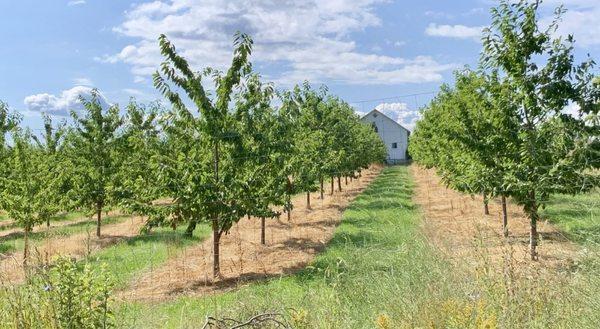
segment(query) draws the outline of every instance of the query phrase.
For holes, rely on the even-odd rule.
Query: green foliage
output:
[[[73,187],[71,191],[71,198],[76,201],[76,206],[81,207],[92,213],[96,213],[98,218],[97,229],[97,235],[100,236],[101,218],[101,213],[105,206],[115,205],[118,201],[118,170],[120,166],[120,156],[119,149],[121,138],[119,129],[123,123],[118,106],[112,106],[105,111],[98,100],[99,95],[94,91],[91,101],[81,100],[84,104],[85,112],[82,116],[72,110],[71,115],[75,123],[75,127],[68,136],[68,156],[70,160],[74,178]]]
[[[0,178],[3,189],[0,193],[0,207],[6,210],[8,216],[24,229],[24,258],[26,263],[29,251],[28,244],[28,236],[34,225],[49,219],[56,211],[55,197],[56,193],[53,188],[56,184],[57,178],[50,166],[46,154],[32,144],[31,134],[27,131],[16,130],[12,135],[13,145],[10,149],[8,157],[5,163],[7,170],[5,176]]]
[[[0,303],[0,322],[3,326],[19,328],[109,328],[114,326],[111,291],[113,285],[112,280],[103,266],[95,270],[88,264],[79,264],[66,258],[59,258],[50,269],[45,269],[22,286],[3,287],[0,293],[2,297],[2,303]]]
[[[540,28],[538,22],[538,3],[501,1],[498,7],[492,10],[492,26],[486,29],[480,70],[476,73],[468,71],[457,73],[455,88],[443,86],[441,92],[423,112],[423,119],[418,123],[411,140],[410,150],[416,160],[427,167],[436,167],[447,184],[459,190],[471,193],[482,191],[486,194],[510,196],[522,205],[531,222],[531,258],[536,259],[538,209],[546,203],[550,195],[556,193],[579,193],[587,191],[600,183],[597,169],[600,164],[600,126],[598,120],[600,89],[591,71],[595,63],[590,59],[578,65],[573,64],[573,36],[563,39],[554,37],[563,9],[558,7],[555,20],[545,29]],[[564,113],[564,108],[572,102],[580,107],[578,115],[572,116]]]

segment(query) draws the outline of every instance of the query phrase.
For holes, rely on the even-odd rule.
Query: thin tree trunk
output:
[[[264,245],[266,244],[265,233],[265,217],[261,217],[261,244]]]
[[[507,225],[508,223],[507,212],[507,208],[506,197],[507,196],[503,195],[501,197],[502,206],[503,226],[503,231],[504,237],[508,237],[509,234]]]
[[[28,265],[27,264],[29,256],[29,233],[30,229],[29,227],[25,227],[24,230],[24,242],[23,261],[23,265],[24,267]]]
[[[362,177],[362,170],[359,170],[358,172],[358,176],[359,178]]]
[[[216,278],[220,276],[220,251],[219,253],[220,245],[220,241],[221,233],[218,226],[218,222],[217,218],[212,220],[213,236],[213,277]]]
[[[323,178],[320,178],[320,197],[323,201],[324,197],[324,182]]]
[[[192,236],[197,224],[196,221],[190,221],[187,228],[186,227],[185,235],[190,237]]]
[[[97,237],[100,237],[101,235],[101,229],[102,211],[102,206],[103,206],[101,201],[97,202],[97,228],[96,233]]]
[[[489,211],[488,200],[487,196],[484,191],[483,194],[483,199],[484,209],[484,213],[485,215],[489,215]]]
[[[293,210],[289,209],[287,211],[287,217],[288,221],[291,221],[291,211]]]
[[[307,199],[307,205],[306,207],[307,209],[311,209],[310,200],[310,192],[307,192],[307,196],[306,201]]]
[[[331,195],[335,194],[334,193],[334,176],[332,176],[331,179]]]
[[[348,176],[344,176],[345,178],[345,185],[348,185]]]
[[[46,219],[46,223],[47,227],[50,227],[50,217],[49,215]]]
[[[533,191],[529,193],[529,199],[524,208],[525,212],[528,216],[530,220],[530,252],[531,260],[538,260],[537,250],[538,238],[537,226],[537,222],[539,218],[538,211],[538,206],[537,202],[535,198],[535,192]]]
[[[220,261],[219,254],[220,240],[221,232],[219,226],[219,218],[215,214],[212,220],[213,236],[213,277],[216,278],[220,276]],[[218,140],[215,140],[214,143],[213,159],[214,163],[214,177],[215,183],[218,187],[219,175],[219,145]]]
[[[338,187],[338,191],[342,192],[340,191],[342,191],[341,178],[340,176],[337,177]]]

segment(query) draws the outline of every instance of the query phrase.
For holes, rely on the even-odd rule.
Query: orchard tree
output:
[[[84,105],[84,111],[83,116],[71,110],[71,115],[75,124],[74,128],[68,138],[69,146],[68,155],[74,171],[74,186],[72,195],[77,205],[96,214],[97,220],[96,236],[101,237],[102,212],[105,207],[117,204],[117,185],[118,171],[121,162],[119,148],[121,141],[121,130],[123,120],[120,115],[118,106],[111,106],[107,109],[103,108],[100,102],[98,91],[93,91],[91,100],[80,99]]]
[[[245,171],[238,169],[246,167],[251,157],[246,155],[248,151],[244,146],[244,137],[235,118],[235,109],[230,109],[237,97],[244,98],[244,94],[253,92],[241,83],[251,76],[251,66],[248,59],[252,49],[252,39],[244,34],[236,33],[234,44],[235,48],[232,64],[225,73],[209,68],[201,72],[192,71],[187,61],[176,52],[175,48],[163,34],[159,39],[161,52],[166,59],[162,64],[160,71],[154,75],[154,85],[174,106],[173,125],[175,142],[181,143],[190,150],[172,155],[171,161],[165,163],[164,171],[185,178],[180,181],[173,181],[164,175],[166,184],[187,189],[186,198],[182,198],[177,191],[173,199],[189,220],[191,231],[196,222],[206,220],[211,222],[213,234],[213,276],[220,277],[220,239],[223,233],[228,232],[234,223],[249,213],[247,205],[243,200],[248,193],[252,194]],[[199,115],[195,116],[189,111],[178,93],[172,90],[167,81],[182,89],[196,108]],[[201,79],[212,76],[215,88],[214,97],[209,97]],[[191,145],[184,140],[194,140],[195,144]],[[181,169],[187,169],[182,174]]]
[[[530,253],[533,260],[537,259],[536,247],[538,243],[537,222],[539,218],[538,208],[554,193],[578,193],[588,190],[598,183],[598,173],[586,170],[597,164],[598,158],[588,158],[590,150],[598,141],[598,127],[586,128],[586,115],[598,115],[597,94],[590,71],[594,64],[591,59],[579,65],[574,64],[573,48],[574,38],[570,35],[564,39],[555,35],[563,9],[558,8],[553,22],[546,28],[541,28],[538,22],[538,9],[540,2],[531,3],[526,1],[513,2],[503,0],[498,7],[492,10],[492,26],[485,31],[483,58],[484,69],[498,72],[511,91],[512,111],[504,114],[519,124],[511,139],[504,141],[519,149],[505,183],[511,194],[523,208],[530,221]],[[571,116],[564,113],[564,108],[572,102],[579,105],[581,115]],[[590,92],[597,97],[586,97]]]
[[[31,136],[37,145],[37,147],[45,159],[43,166],[40,170],[43,170],[48,177],[54,177],[54,179],[48,181],[48,193],[46,196],[48,203],[48,207],[46,207],[46,213],[42,214],[46,221],[46,226],[49,227],[51,217],[66,207],[67,198],[65,196],[70,188],[71,181],[69,175],[69,170],[64,170],[68,163],[64,160],[63,147],[63,143],[66,131],[64,122],[54,126],[51,118],[48,114],[43,114],[44,126],[43,136],[41,138],[35,135]]]
[[[0,196],[1,202],[9,217],[21,226],[24,231],[24,239],[23,264],[26,265],[29,257],[29,236],[34,226],[45,221],[48,215],[55,209],[54,199],[47,197],[56,193],[53,189],[56,185],[53,181],[57,179],[55,175],[47,170],[45,154],[33,145],[30,131],[17,130],[12,135],[12,145],[6,162],[7,172],[6,176],[2,177],[2,183],[3,189]]]
[[[161,140],[158,124],[159,116],[164,112],[159,102],[147,106],[137,103],[133,98],[127,106],[119,146],[119,156],[121,160],[117,174],[118,199],[120,204],[126,211],[136,214],[147,214],[154,202],[162,197],[161,193],[157,186],[157,169],[153,162],[156,156],[164,152],[164,144]]]

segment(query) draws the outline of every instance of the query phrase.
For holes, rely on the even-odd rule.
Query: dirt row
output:
[[[136,236],[144,223],[143,219],[139,217],[132,217],[118,223],[105,225],[102,228],[102,236],[99,238],[95,236],[95,224],[91,224],[88,230],[85,232],[64,236],[51,237],[35,244],[31,252],[32,258],[31,263],[48,263],[56,254],[79,259],[94,252],[123,240]],[[22,251],[17,251],[3,256],[0,260],[0,281],[4,284],[13,284],[21,282],[25,278],[25,273],[23,269],[23,258]],[[60,226],[68,225],[67,222],[56,224]],[[47,229],[44,226],[41,230]],[[72,224],[78,221],[75,220]]]
[[[474,197],[456,192],[445,187],[433,170],[427,170],[412,164],[411,171],[416,185],[414,200],[422,209],[424,219],[422,223],[423,230],[430,241],[437,248],[449,259],[462,266],[476,268],[486,262],[496,268],[503,268],[508,262],[520,269],[543,269],[552,270],[568,268],[573,264],[578,255],[579,248],[565,237],[556,227],[545,221],[538,222],[540,237],[538,249],[539,262],[531,262],[529,254],[529,222],[520,207],[509,200],[507,207],[508,217],[509,239],[503,238],[501,203],[497,200],[492,200],[489,205],[490,215],[484,215],[482,198],[478,196]]]
[[[333,235],[335,227],[339,224],[344,210],[351,201],[367,187],[380,171],[381,167],[373,167],[365,171],[360,179],[354,180],[347,185],[342,181],[342,192],[336,192],[332,197],[326,192],[324,200],[319,199],[318,192],[311,195],[311,210],[306,210],[306,195],[299,195],[293,199],[294,208],[290,222],[284,214],[280,219],[267,220],[266,245],[260,245],[260,222],[258,218],[243,219],[235,225],[228,234],[222,237],[220,250],[222,279],[212,279],[212,237],[199,244],[185,249],[177,256],[137,278],[128,288],[119,293],[120,298],[128,300],[145,300],[156,301],[170,299],[180,295],[204,295],[228,290],[252,281],[279,276],[297,271],[309,264],[318,252],[322,251]]]

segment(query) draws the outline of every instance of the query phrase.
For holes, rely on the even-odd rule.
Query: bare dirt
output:
[[[540,221],[537,226],[540,237],[538,249],[539,261],[531,261],[529,251],[529,222],[520,207],[509,200],[507,205],[509,238],[504,238],[502,230],[502,213],[500,200],[490,200],[489,207],[490,215],[484,215],[482,197],[466,195],[447,188],[440,181],[434,170],[427,170],[412,164],[411,171],[416,185],[414,200],[422,209],[424,218],[422,228],[432,245],[439,249],[447,258],[462,266],[474,268],[488,262],[490,267],[501,269],[508,259],[520,269],[544,269],[554,271],[571,267],[578,255],[579,247],[572,243],[556,228],[546,221]]]
[[[306,210],[306,194],[298,195],[293,199],[294,209],[289,223],[285,213],[278,219],[266,219],[266,245],[260,245],[260,222],[258,218],[243,219],[234,226],[227,235],[222,236],[220,249],[222,278],[212,279],[212,237],[195,246],[184,249],[178,256],[172,258],[160,267],[147,272],[137,279],[126,289],[119,294],[120,299],[157,301],[170,299],[180,295],[205,295],[232,289],[253,281],[275,277],[295,272],[303,268],[313,260],[316,254],[326,247],[342,217],[342,213],[349,203],[368,186],[371,181],[379,174],[381,168],[373,167],[362,172],[362,177],[347,184],[342,180],[342,192],[336,191],[332,197],[329,193],[329,184],[326,184],[326,192],[324,200],[319,199],[319,193],[311,193],[311,210]]]
[[[73,258],[79,259],[91,254],[101,249],[137,235],[144,222],[143,218],[137,217],[131,217],[121,222],[102,226],[102,235],[99,239],[95,234],[97,228],[92,224],[86,232],[74,234],[69,236],[60,236],[48,238],[44,240],[35,242],[32,246],[30,263],[35,264],[46,264],[50,262],[54,256],[60,255]],[[23,258],[22,251],[17,251],[3,256],[0,260],[0,278],[3,284],[13,284],[22,282],[25,277],[25,273],[23,269]]]

